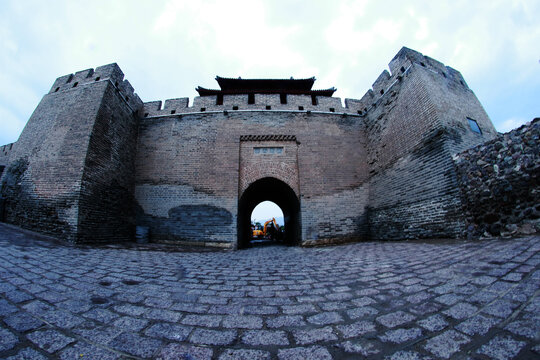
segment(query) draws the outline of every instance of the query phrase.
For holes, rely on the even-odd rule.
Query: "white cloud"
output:
[[[539,52],[540,28],[537,24],[540,2],[521,0],[483,0],[472,2],[467,0],[386,2],[364,0],[306,1],[297,0],[163,1],[144,2],[95,0],[90,7],[85,2],[62,1],[49,2],[4,0],[0,12],[0,107],[21,123],[26,121],[42,95],[47,92],[56,76],[117,61],[144,101],[195,95],[195,86],[215,87],[214,76],[273,77],[305,77],[314,75],[319,79],[315,86],[319,88],[336,86],[340,97],[361,98],[402,45],[413,48],[459,70],[485,106],[498,129],[509,119],[528,119],[540,113],[537,97],[540,90]],[[6,133],[5,120],[0,119],[0,133]]]
[[[519,127],[524,124],[531,120],[529,118],[529,120],[521,118],[509,118],[502,122],[496,129],[500,132],[507,132],[514,129]]]
[[[0,107],[0,129],[2,130],[0,133],[0,146],[6,144],[14,142],[17,140],[25,124],[27,119],[22,119],[4,107]]]

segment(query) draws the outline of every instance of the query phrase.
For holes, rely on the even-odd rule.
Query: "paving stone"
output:
[[[254,329],[258,329],[262,328],[263,324],[262,318],[258,316],[246,315],[230,315],[223,318],[222,326],[226,328],[233,328]]]
[[[33,330],[38,328],[45,324],[42,321],[31,315],[25,312],[18,312],[5,317],[4,322],[9,326],[15,330],[21,332],[25,332],[29,330]]]
[[[417,304],[422,302],[432,297],[432,295],[426,292],[419,292],[419,293],[407,296],[405,299],[406,300],[411,303],[413,304]]]
[[[282,309],[284,314],[293,315],[299,314],[316,313],[317,311],[314,305],[310,304],[302,304],[300,305],[286,305],[282,307]]]
[[[310,359],[327,360],[331,360],[332,357],[326,348],[319,346],[314,346],[310,347],[302,347],[286,349],[278,349],[278,359],[283,360],[301,360]]]
[[[520,273],[518,273],[512,272],[514,273],[510,273],[503,277],[502,280],[504,280],[514,282],[520,281],[523,277],[524,276]]]
[[[482,304],[482,305],[487,304],[491,302],[495,299],[498,298],[498,294],[485,290],[481,291],[477,292],[479,293],[474,294],[470,297],[467,300],[473,303]]]
[[[143,314],[147,310],[145,307],[132,305],[126,305],[116,305],[112,308],[116,311],[123,314],[134,316],[139,316]]]
[[[407,342],[414,339],[418,338],[422,335],[422,331],[418,328],[413,328],[405,329],[399,328],[401,329],[390,330],[385,333],[381,336],[379,336],[379,339],[384,342],[401,343]]]
[[[191,327],[167,323],[158,323],[153,325],[144,331],[144,334],[150,337],[160,338],[164,338],[176,341],[181,341],[186,340],[193,328]]]
[[[439,311],[442,307],[440,304],[432,302],[425,302],[418,305],[411,308],[410,307],[410,312],[416,315],[421,316]]]
[[[116,319],[121,316],[117,314],[110,311],[106,309],[96,308],[94,308],[87,312],[82,314],[82,316],[91,319],[107,324],[112,322],[112,320]]]
[[[463,299],[464,297],[460,295],[452,294],[446,294],[435,298],[434,300],[438,302],[442,303],[446,305],[453,305],[457,303]]]
[[[502,360],[513,359],[521,350],[526,344],[525,342],[519,341],[507,336],[497,336],[490,341],[479,349],[477,353],[483,354],[488,356],[492,359]]]
[[[0,328],[0,351],[4,351],[12,349],[18,342],[18,338],[12,333],[8,330],[3,328]]]
[[[235,340],[237,336],[237,332],[234,330],[218,330],[200,329],[198,328],[193,331],[190,337],[189,341],[196,344],[211,345],[229,345]]]
[[[238,349],[227,349],[219,356],[218,360],[264,360],[271,359],[271,356],[270,352],[260,350]]]
[[[171,322],[178,322],[182,315],[179,312],[161,309],[157,309],[153,308],[146,311],[143,315],[144,317],[151,320],[161,320]]]
[[[267,327],[272,328],[285,328],[298,327],[306,325],[306,323],[301,315],[284,315],[282,316],[278,316],[274,318],[271,318],[266,321]]]
[[[149,321],[148,320],[131,317],[127,316],[124,316],[119,318],[112,323],[117,328],[129,331],[133,331],[135,332],[140,330],[144,328],[148,325]]]
[[[347,309],[351,307],[351,304],[348,302],[336,301],[332,301],[334,302],[326,302],[320,303],[318,304],[321,309],[325,311],[334,311]]]
[[[6,360],[47,360],[47,357],[46,357],[37,351],[31,348],[25,348],[21,350],[17,353],[18,354],[6,358]]]
[[[435,314],[417,322],[420,326],[427,330],[432,331],[439,331],[443,329],[448,326],[448,324],[440,314]]]
[[[376,318],[376,321],[385,326],[391,328],[410,322],[415,319],[415,316],[401,311],[395,312],[380,316]]]
[[[51,306],[43,302],[38,300],[34,300],[34,301],[28,303],[23,306],[23,310],[24,309],[30,313],[36,315],[41,315],[44,313],[53,309]]]
[[[496,281],[497,279],[496,277],[490,276],[484,276],[486,275],[482,276],[475,277],[470,281],[474,284],[479,285],[489,285]]]
[[[18,308],[7,301],[3,299],[0,299],[0,316],[3,316],[14,313],[18,311]]]
[[[460,331],[471,336],[476,335],[484,335],[493,327],[500,321],[495,318],[491,318],[481,315],[477,315],[457,325],[455,328]]]
[[[141,357],[150,357],[162,346],[162,341],[155,339],[146,338],[134,333],[124,332],[119,335],[112,340],[109,344],[112,348],[133,355]]]
[[[376,331],[376,327],[373,322],[365,321],[358,321],[351,324],[343,325],[339,325],[336,327],[342,334],[344,338],[348,338],[357,337],[363,335],[367,333],[374,332]]]
[[[120,355],[114,352],[108,351],[100,347],[84,342],[77,342],[76,344],[65,349],[61,351],[60,356],[59,354],[60,359],[65,360],[81,359],[88,360],[110,360],[119,359]]]
[[[42,349],[50,353],[53,353],[61,349],[74,342],[76,342],[74,338],[66,336],[59,332],[55,330],[46,330],[44,331],[35,331],[28,334],[27,337],[28,339]]]
[[[518,306],[514,303],[502,300],[498,300],[482,308],[482,312],[495,316],[502,318],[506,318],[511,315],[513,310]]]
[[[389,356],[385,357],[386,360],[431,360],[431,358],[422,355],[415,352],[405,351],[399,351]]]
[[[307,320],[308,322],[313,324],[320,325],[336,324],[342,322],[343,322],[343,318],[336,312],[324,312],[308,317]]]
[[[470,342],[470,338],[457,332],[453,330],[449,330],[441,334],[426,341],[424,347],[428,351],[432,353],[437,356],[447,359],[460,350],[461,346],[466,344]]]
[[[296,343],[301,345],[310,344],[321,341],[326,341],[337,340],[338,338],[331,327],[322,327],[324,328],[319,328],[307,330],[293,330],[293,335],[295,339]]]
[[[6,298],[14,303],[21,303],[32,299],[34,298],[30,295],[22,291],[16,290],[12,290],[14,291],[9,291],[4,294]]]
[[[376,315],[380,312],[374,308],[370,306],[365,306],[363,307],[357,308],[346,311],[347,315],[353,320],[366,317],[369,316]]]
[[[377,302],[372,298],[367,296],[362,296],[364,297],[357,298],[350,301],[356,305],[356,306],[360,307],[373,304]]]
[[[540,322],[534,320],[528,319],[526,320],[514,321],[505,326],[505,329],[511,332],[516,335],[520,335],[531,339],[532,340],[538,340],[540,337]]]
[[[278,330],[250,330],[243,333],[242,342],[248,345],[256,346],[273,345],[288,345],[289,343],[286,332]]]
[[[190,325],[194,325],[208,327],[215,327],[219,326],[224,316],[218,315],[187,315],[181,320],[182,324]]]
[[[510,290],[515,284],[509,282],[501,281],[497,281],[488,287],[487,290],[493,292],[500,294],[504,293]]]
[[[55,325],[61,328],[70,329],[79,325],[83,323],[84,319],[80,317],[63,310],[52,310],[38,315],[46,321]]]
[[[453,306],[449,309],[442,312],[445,314],[459,320],[467,318],[473,315],[479,309],[473,305],[469,304],[470,303],[461,302]]]
[[[73,329],[73,332],[94,343],[103,345],[107,345],[113,339],[123,332],[124,330],[113,327],[101,326],[103,327],[98,327],[89,329],[81,328],[77,328]]]
[[[350,341],[346,341],[341,343],[336,346],[342,349],[346,352],[349,353],[361,354],[365,357],[369,358],[376,354],[380,353],[380,349],[373,343],[366,340],[360,339],[361,340]]]
[[[173,343],[168,345],[161,349],[157,358],[161,360],[175,360],[182,359],[191,360],[211,360],[213,355],[213,350],[209,348],[183,344],[177,344]]]

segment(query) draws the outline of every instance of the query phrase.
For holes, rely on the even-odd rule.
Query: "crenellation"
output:
[[[455,82],[460,84],[466,88],[469,89],[469,88],[465,80],[460,72],[456,70],[449,66],[446,66],[446,76]]]
[[[312,97],[307,95],[286,95],[286,103],[282,103],[281,98],[279,94],[254,94],[254,103],[250,105],[248,95],[223,95],[222,104],[217,105],[217,96],[199,96],[195,97],[192,106],[188,106],[189,98],[169,99],[165,101],[165,106],[161,109],[161,101],[154,101],[145,103],[142,111],[143,117],[179,115],[201,112],[220,111],[275,110],[335,112],[352,114],[350,115],[358,114],[358,108],[349,108],[342,105],[341,98],[337,97],[328,97],[320,96],[316,97],[317,104],[313,105]]]
[[[181,113],[184,109],[188,107],[188,104],[189,98],[185,97],[183,98],[167,99],[164,104],[162,111],[163,114],[168,114]]]
[[[248,95],[226,95],[224,96],[223,97],[223,108],[229,110],[233,110],[233,107],[236,107],[236,110],[244,109],[248,109]]]
[[[96,68],[93,78],[95,79],[99,78],[102,79],[110,79],[111,82],[117,86],[121,83],[124,78],[124,74],[120,68],[116,63],[112,63],[107,65],[101,66]]]
[[[207,96],[203,97],[199,96],[196,96],[193,101],[193,105],[191,110],[190,108],[185,109],[185,112],[196,111],[200,111],[203,107],[206,111],[215,110],[224,110],[222,106],[218,105],[216,105],[217,100],[217,96]]]
[[[65,75],[57,78],[48,94],[57,93],[61,91],[64,91],[106,80],[110,81],[118,90],[123,98],[134,111],[138,111],[142,105],[142,101],[134,91],[134,89],[128,80],[124,80],[124,75],[116,63],[106,65],[94,69],[88,69],[71,74]]]
[[[392,82],[392,78],[387,70],[384,70],[379,76],[373,84],[372,87],[374,94],[381,95],[383,95],[391,83]]]
[[[360,108],[364,113],[370,110],[371,106],[372,107],[375,102],[375,96],[373,90],[369,89],[359,101]]]
[[[445,73],[446,69],[446,67],[443,63],[428,56],[424,56],[424,58],[426,66],[434,70],[438,73],[442,74]]]

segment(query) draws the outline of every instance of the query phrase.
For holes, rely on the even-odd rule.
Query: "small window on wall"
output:
[[[254,150],[254,154],[282,154],[283,152],[283,147],[255,147]]]
[[[470,127],[472,131],[478,133],[478,134],[482,134],[482,132],[476,120],[472,119],[467,117],[468,122]]]

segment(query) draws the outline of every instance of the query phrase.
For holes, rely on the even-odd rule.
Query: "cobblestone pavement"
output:
[[[102,247],[79,247],[45,241],[36,236],[0,223],[0,359],[105,359],[128,358],[191,359],[356,359],[360,358],[389,359],[527,359],[540,358],[540,237],[472,242],[371,242],[323,248],[268,247],[229,252],[177,252],[161,248],[116,246]]]

